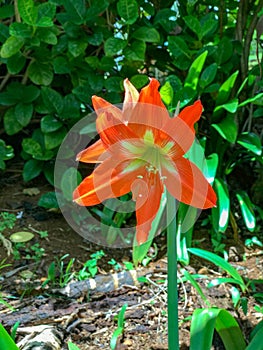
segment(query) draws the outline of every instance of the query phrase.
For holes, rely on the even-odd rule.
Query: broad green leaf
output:
[[[8,58],[7,61],[7,68],[9,73],[14,75],[19,73],[24,67],[26,62],[26,58],[19,52],[14,55]]]
[[[199,34],[200,40],[204,37],[208,35],[212,35],[216,30],[218,26],[218,21],[216,17],[215,19],[215,14],[211,12],[210,12],[200,20],[201,28],[201,33]]]
[[[113,91],[120,92],[123,90],[123,79],[120,77],[114,77],[114,76],[106,79],[104,84],[106,89],[109,91]]]
[[[57,198],[55,192],[48,192],[44,194],[43,194],[39,200],[38,202],[38,206],[39,206],[49,209],[55,208],[59,208],[58,201],[57,203]]]
[[[33,115],[33,106],[31,103],[27,104],[23,103],[18,103],[15,107],[15,115],[17,120],[23,127],[27,126],[30,122]]]
[[[14,6],[10,4],[11,5],[2,5],[0,9],[0,19],[2,19],[9,18],[14,16]]]
[[[230,115],[229,115],[223,119],[223,120],[216,124],[212,124],[211,126],[216,129],[221,136],[229,142],[231,143],[235,143],[238,132],[237,124],[235,123],[234,118]]]
[[[212,280],[208,283],[207,287],[210,288],[217,286],[221,284],[227,283],[232,284],[238,284],[239,286],[244,287],[244,284],[240,281],[236,279],[232,278],[227,278],[228,277],[224,278],[217,278]]]
[[[19,52],[19,51],[24,44],[24,38],[20,37],[10,36],[5,42],[2,47],[0,52],[0,56],[4,58],[8,58],[14,55]]]
[[[17,133],[21,130],[22,130],[23,126],[17,121],[15,112],[15,108],[11,107],[13,108],[9,108],[4,115],[4,126],[5,132],[9,135],[13,135]]]
[[[254,231],[256,227],[256,217],[253,208],[253,206],[248,195],[245,191],[238,191],[236,194],[241,210],[242,215],[246,226],[247,228],[250,232],[254,232]]]
[[[138,89],[140,89],[146,85],[149,81],[149,79],[147,75],[141,74],[137,74],[133,76],[132,76],[130,80],[133,85]]]
[[[262,154],[262,149],[261,142],[259,136],[252,132],[243,132],[238,136],[237,143],[241,145],[245,148],[249,150],[255,154],[259,156]]]
[[[82,180],[82,178],[80,174],[75,167],[71,167],[67,169],[63,175],[61,181],[61,188],[63,195],[66,199],[66,200],[71,201],[73,200],[73,197],[72,197],[74,189],[79,185]]]
[[[119,0],[117,4],[117,9],[118,13],[120,16],[125,22],[125,24],[133,24],[137,19],[139,15],[139,10],[138,5],[136,0]]]
[[[262,350],[262,346],[263,330],[263,321],[260,321],[257,325],[253,330],[251,333],[252,337],[251,336],[251,340],[249,344],[246,348],[246,350]]]
[[[184,16],[183,19],[188,27],[190,29],[196,34],[200,41],[202,35],[200,22],[199,22],[197,18],[191,15],[187,15],[189,16]]]
[[[218,65],[221,65],[227,61],[232,57],[233,53],[233,46],[231,40],[227,37],[223,37],[219,42],[217,50],[215,55],[215,59]]]
[[[42,150],[41,146],[37,141],[32,138],[24,138],[22,142],[22,146],[24,151],[29,154],[34,158],[42,155]]]
[[[46,86],[50,85],[53,79],[53,75],[52,66],[51,64],[42,63],[37,61],[34,61],[29,65],[28,70],[28,75],[32,82],[37,85],[42,85]]]
[[[88,43],[86,39],[84,40],[77,39],[75,40],[69,40],[68,43],[68,49],[70,53],[73,57],[77,57],[85,53],[85,51],[88,45]]]
[[[36,24],[37,18],[38,17],[37,8],[34,4],[34,1],[32,0],[17,0],[17,4],[19,13],[25,23],[33,26]]]
[[[15,22],[11,24],[9,28],[9,32],[11,36],[25,38],[29,38],[32,36],[33,32],[33,31],[32,27],[24,23]]]
[[[222,105],[216,106],[216,109],[215,107],[214,112],[216,112],[221,109],[224,109],[231,113],[235,113],[237,111],[238,105],[238,99],[236,98],[234,99],[229,101]]]
[[[127,60],[136,61],[144,61],[145,59],[146,43],[143,41],[136,40],[132,42],[131,45],[125,47],[124,51],[123,49],[123,54]]]
[[[223,180],[219,179],[216,178],[214,184],[214,189],[217,195],[217,206],[214,208],[212,208],[212,222],[215,232],[224,232],[227,228],[229,219],[230,211],[230,200],[228,190],[226,185]]]
[[[41,27],[51,27],[54,25],[53,20],[53,19],[55,16],[56,10],[56,6],[54,3],[50,2],[47,2],[40,4],[37,8],[38,13],[38,17],[37,21],[36,26]]]
[[[85,22],[86,10],[86,6],[85,1],[81,0],[64,0],[63,2],[63,6],[65,7],[67,14],[67,18],[72,22],[77,25],[80,25],[84,23]]]
[[[100,16],[109,6],[109,1],[107,0],[97,0],[91,3],[93,4],[87,9],[86,18],[86,20],[89,21],[93,22],[97,20],[98,16]]]
[[[179,55],[182,55],[188,59],[190,58],[190,52],[188,47],[184,40],[178,36],[168,36],[168,48],[169,50],[175,58],[178,58]]]
[[[0,323],[0,349],[13,350],[19,350],[15,343],[11,337],[7,332],[4,327]]]
[[[55,112],[59,114],[62,112],[63,108],[63,99],[61,95],[56,91],[53,89],[49,87],[42,87],[41,91],[41,95],[43,99],[44,104],[46,105],[50,112]]]
[[[104,48],[106,56],[114,56],[124,49],[127,44],[127,41],[125,40],[119,39],[121,38],[109,37],[111,38],[107,39],[104,45]]]
[[[44,42],[51,45],[56,45],[58,41],[56,35],[52,29],[44,28],[38,28],[36,32],[37,37],[41,40],[40,41]]]
[[[217,71],[217,65],[218,64],[214,63],[205,68],[200,77],[199,84],[202,89],[204,89],[204,88],[212,83],[216,75]]]
[[[67,131],[65,127],[61,127],[61,128],[53,132],[44,134],[44,136],[45,146],[47,150],[51,150],[59,146],[62,142],[67,133]]]
[[[62,122],[56,118],[52,115],[47,115],[41,118],[41,129],[43,133],[48,133],[53,132],[59,129],[63,126]]]
[[[199,77],[201,72],[208,53],[208,51],[204,51],[201,55],[197,57],[190,67],[188,74],[185,80],[184,87],[186,88],[188,87],[194,90],[198,89],[197,88]]]
[[[164,85],[161,87],[160,92],[161,97],[164,103],[168,106],[172,103],[173,99],[174,92],[172,87],[168,80],[166,81]]]
[[[133,262],[136,267],[143,259],[144,259],[148,252],[154,238],[157,232],[160,227],[160,223],[166,206],[167,200],[166,192],[164,190],[164,192],[161,198],[161,201],[159,209],[152,223],[152,225],[146,242],[140,245],[137,244],[136,237],[134,239],[132,254],[133,254]]]
[[[219,90],[216,100],[216,105],[221,105],[227,102],[237,77],[239,73],[240,72],[236,71],[222,84]]]
[[[139,28],[132,34],[132,38],[133,38],[147,42],[158,43],[160,40],[160,36],[158,31],[155,28],[143,26]]]
[[[188,251],[192,254],[209,261],[225,271],[231,276],[234,280],[239,281],[242,291],[245,291],[246,287],[244,282],[242,278],[234,267],[228,262],[219,256],[211,252],[202,249],[196,248],[188,248]]]
[[[24,165],[23,172],[23,179],[26,183],[27,182],[37,177],[42,172],[43,162],[38,160],[33,159],[29,159]]]
[[[70,73],[70,66],[68,61],[65,57],[61,56],[57,56],[53,61],[54,72],[57,74],[65,74]]]

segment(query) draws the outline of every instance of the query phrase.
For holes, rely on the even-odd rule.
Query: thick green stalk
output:
[[[179,350],[179,340],[178,317],[178,302],[177,279],[177,258],[176,235],[176,203],[174,198],[167,192],[167,221],[168,225],[167,230],[167,238],[168,270],[168,346],[169,350]]]

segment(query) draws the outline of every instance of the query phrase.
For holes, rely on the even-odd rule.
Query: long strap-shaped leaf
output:
[[[210,350],[212,345],[213,334],[215,329],[219,334],[224,344],[226,350],[235,350],[233,349],[243,350],[246,348],[246,344],[244,338],[237,322],[234,318],[230,313],[223,309],[213,308],[207,308],[205,309],[196,309],[193,315],[190,332],[190,350]]]
[[[3,350],[19,350],[19,349],[16,345],[13,340],[3,326],[0,323],[0,349]]]

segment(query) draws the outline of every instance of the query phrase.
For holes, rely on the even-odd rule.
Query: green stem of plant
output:
[[[176,235],[176,203],[174,198],[167,192],[167,221],[168,225],[167,230],[167,244],[168,266],[168,350],[179,350],[179,340],[178,317],[178,302],[177,279],[177,258]]]

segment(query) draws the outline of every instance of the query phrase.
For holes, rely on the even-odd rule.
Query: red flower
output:
[[[183,157],[193,143],[195,135],[194,123],[198,121],[202,112],[202,105],[200,101],[196,101],[192,106],[187,107],[176,117],[170,118],[168,112],[163,104],[158,90],[159,84],[157,80],[151,79],[149,84],[139,93],[127,78],[124,82],[125,96],[122,110],[97,96],[93,96],[93,103],[97,116],[96,126],[101,139],[77,155],[77,159],[83,162],[92,163],[100,163],[90,176],[86,177],[75,190],[73,196],[75,202],[84,206],[93,206],[109,198],[118,197],[131,191],[136,204],[136,215],[137,219],[136,236],[138,244],[144,243],[147,239],[152,222],[160,206],[160,200],[165,187],[178,200],[189,205],[203,209],[215,206],[216,196],[213,190],[199,169],[191,162]]]

